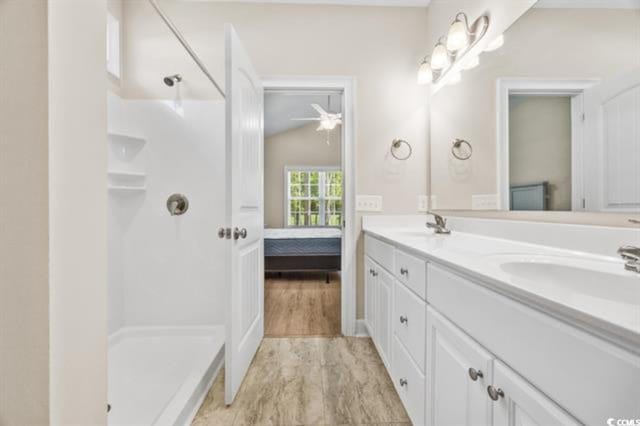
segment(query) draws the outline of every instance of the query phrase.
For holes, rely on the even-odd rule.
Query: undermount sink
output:
[[[541,288],[545,287],[550,290],[575,294],[575,297],[596,299],[629,305],[640,305],[640,277],[624,271],[622,264],[618,262],[585,260],[578,258],[555,256],[503,256],[495,260],[500,269],[511,277],[514,282],[521,282]]]

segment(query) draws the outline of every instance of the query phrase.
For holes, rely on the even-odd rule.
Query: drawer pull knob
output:
[[[473,368],[470,367],[468,370],[468,373],[470,377],[473,381],[477,381],[478,379],[483,377],[483,373],[481,370],[477,370]]]
[[[403,323],[408,323],[408,318],[405,316],[400,316],[400,321],[401,325]]]
[[[378,276],[378,272],[376,272],[375,269],[372,273],[372,274],[374,277]]]
[[[408,271],[409,273],[408,269],[404,268],[401,268],[400,271],[401,275],[408,275]]]
[[[493,401],[497,401],[500,397],[504,397],[504,393],[502,389],[498,388],[496,388],[492,385],[487,386],[487,391],[490,397]]]
[[[408,382],[406,379],[402,378],[399,381],[401,387],[407,386]]]
[[[369,269],[369,272],[372,276],[374,274],[374,270],[373,269]]]

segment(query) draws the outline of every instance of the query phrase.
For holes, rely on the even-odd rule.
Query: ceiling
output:
[[[260,3],[283,4],[321,5],[332,5],[355,6],[377,6],[400,7],[427,7],[431,0],[195,0],[198,1],[210,1],[244,3]]]
[[[329,95],[316,92],[311,94],[274,92],[265,92],[264,113],[265,138],[276,134],[312,123],[315,125],[318,122],[302,121],[292,121],[291,118],[300,118],[317,117],[318,113],[309,105],[312,103],[317,103],[327,111],[337,113],[341,112],[342,100],[342,95],[337,93]],[[328,99],[330,95],[331,100],[331,109],[328,108]]]

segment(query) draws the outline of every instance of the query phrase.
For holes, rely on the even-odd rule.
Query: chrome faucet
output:
[[[435,217],[435,223],[429,222],[426,223],[427,228],[434,229],[435,234],[449,234],[452,232],[446,228],[446,219],[441,216],[437,214],[432,212],[427,212]]]
[[[625,269],[631,271],[638,273],[640,273],[640,247],[637,247],[629,245],[626,245],[619,248],[617,252],[622,258],[625,262]]]

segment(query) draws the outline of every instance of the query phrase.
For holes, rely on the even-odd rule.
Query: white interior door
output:
[[[584,189],[586,205],[586,210],[609,211],[626,211],[633,212],[640,211],[640,69],[613,79],[607,80],[584,92],[586,133],[584,156],[586,174],[584,178],[585,185]]]
[[[233,27],[228,23],[225,27],[226,71],[226,223],[229,228],[227,246],[228,269],[227,274],[228,291],[225,351],[225,403],[232,403],[264,335],[264,317],[263,208],[263,90],[261,82]]]

